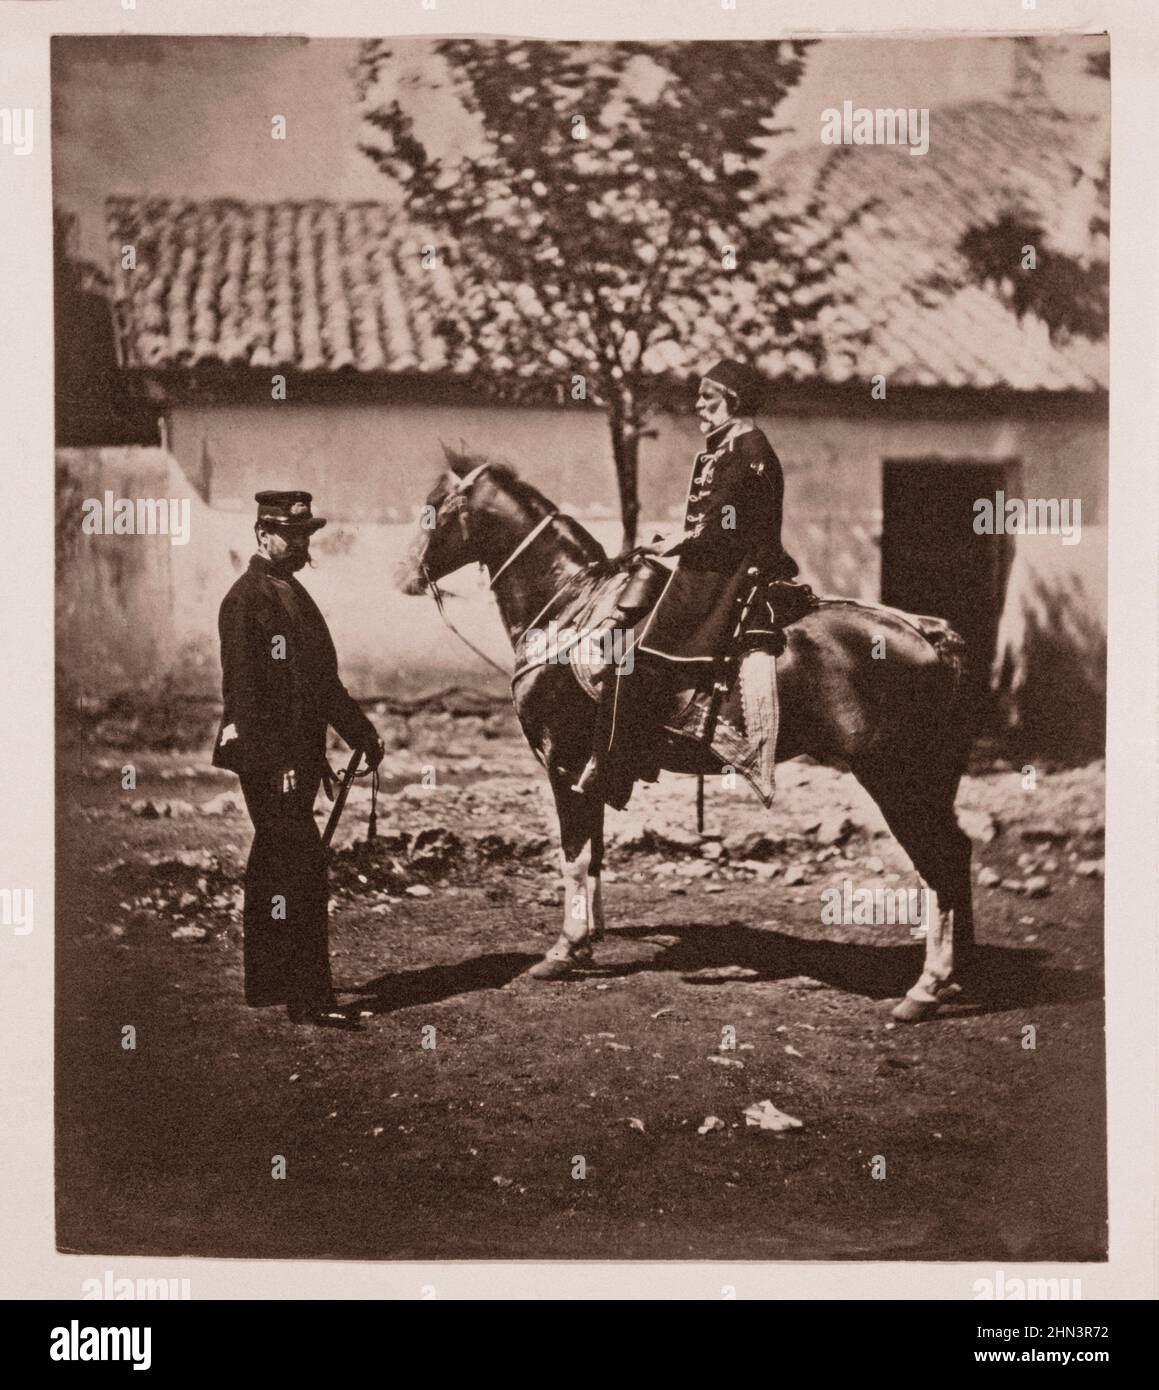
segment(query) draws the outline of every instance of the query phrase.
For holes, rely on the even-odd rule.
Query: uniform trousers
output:
[[[304,1012],[334,1007],[328,936],[328,879],[326,855],[312,811],[320,777],[304,777],[296,788],[281,793],[278,773],[270,771],[241,775],[242,790],[255,832],[245,873],[244,934],[245,1003],[252,1006],[285,1005]]]

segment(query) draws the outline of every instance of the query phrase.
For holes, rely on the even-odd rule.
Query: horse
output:
[[[881,606],[825,600],[783,630],[787,643],[775,666],[781,715],[775,751],[777,763],[802,755],[853,774],[873,799],[928,890],[926,949],[921,975],[891,1013],[900,1022],[929,1019],[957,993],[973,942],[970,839],[958,826],[953,804],[970,746],[960,641],[940,619],[925,620],[952,639],[936,645],[920,630],[921,619]],[[426,500],[417,538],[395,578],[406,595],[432,594],[443,611],[438,581],[471,563],[483,565],[513,648],[549,614],[562,625],[617,573],[617,564],[579,523],[559,511],[506,462],[446,450],[447,465]],[[605,934],[601,876],[604,853],[604,802],[572,787],[591,751],[596,708],[566,663],[525,664],[513,682],[513,700],[522,731],[548,776],[558,820],[565,895],[562,930],[556,942],[528,973],[537,980],[561,980],[593,962],[593,945]],[[703,742],[669,739],[660,764],[667,772],[720,773],[723,764]]]

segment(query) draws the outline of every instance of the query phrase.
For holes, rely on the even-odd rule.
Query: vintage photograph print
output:
[[[1108,1247],[1103,957],[1110,44],[1099,36],[636,43],[449,39],[58,37],[52,43],[57,535],[56,1242],[63,1252],[400,1260],[1105,1261]]]

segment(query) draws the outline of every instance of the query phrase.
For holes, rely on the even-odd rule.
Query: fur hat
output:
[[[735,414],[743,416],[751,415],[760,409],[766,389],[766,382],[755,369],[740,361],[726,359],[719,362],[702,375],[702,380],[718,387],[732,398]]]

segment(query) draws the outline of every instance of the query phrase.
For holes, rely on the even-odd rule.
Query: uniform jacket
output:
[[[301,780],[320,771],[324,761],[326,729],[330,724],[351,747],[370,748],[377,736],[373,726],[339,680],[335,650],[327,625],[312,598],[295,578],[276,578],[267,559],[256,554],[226,595],[219,612],[222,671],[223,714],[212,762],[239,774],[257,774],[295,767]],[[279,657],[275,642],[284,637],[284,655]]]
[[[689,488],[683,539],[667,553],[678,557],[678,563],[640,636],[639,650],[678,661],[711,661],[726,651],[743,602],[752,582],[746,571],[755,566],[768,578],[793,578],[798,565],[784,549],[781,540],[784,482],[781,464],[764,434],[749,420],[737,420],[708,435],[705,450],[696,456]]]

